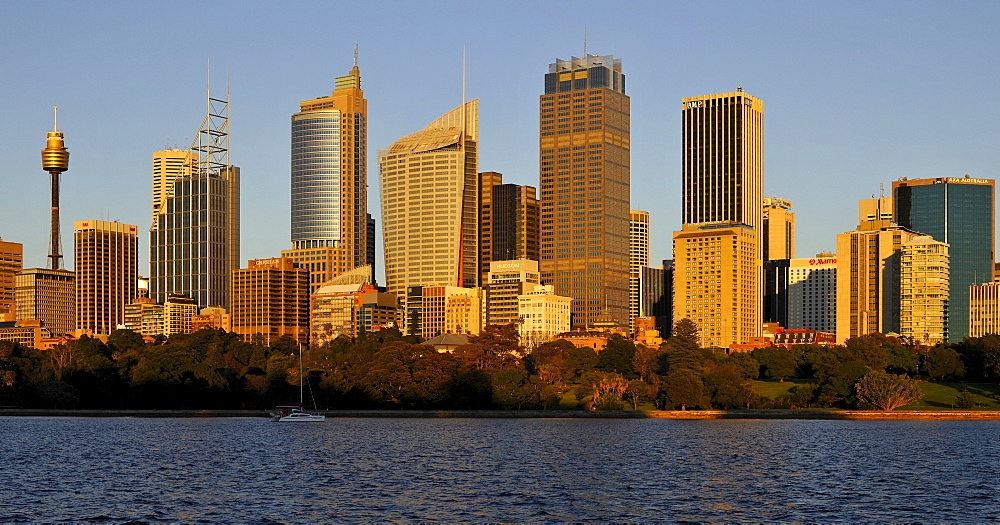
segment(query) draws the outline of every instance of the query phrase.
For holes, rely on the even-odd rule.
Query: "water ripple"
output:
[[[324,424],[295,426],[271,424],[262,419],[5,418],[0,419],[0,495],[0,523],[83,522],[295,523],[392,521],[489,522],[832,522],[979,522],[1000,520],[1000,505],[997,500],[1000,422],[885,421],[748,421],[441,419],[331,419]]]

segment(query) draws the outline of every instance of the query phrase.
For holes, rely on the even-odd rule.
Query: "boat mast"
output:
[[[298,345],[299,354],[300,388],[300,404],[304,410],[304,404],[303,377],[302,354],[302,347],[300,342]]]

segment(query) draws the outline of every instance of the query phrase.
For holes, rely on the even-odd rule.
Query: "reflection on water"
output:
[[[860,421],[371,419],[334,419],[310,425],[276,425],[263,419],[0,418],[0,522],[65,520],[250,522],[411,521],[521,522],[606,521],[1000,521],[1000,505],[997,501],[1000,422]]]

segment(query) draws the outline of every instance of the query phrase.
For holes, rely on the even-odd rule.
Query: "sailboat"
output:
[[[304,379],[302,361],[302,349],[301,342],[298,346],[299,352],[300,390],[300,402],[276,406],[276,411],[271,413],[271,421],[278,422],[304,422],[325,421],[325,415],[321,414],[312,414],[303,410],[304,404]]]

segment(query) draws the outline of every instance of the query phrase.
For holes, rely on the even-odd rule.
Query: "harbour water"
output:
[[[642,521],[869,522],[993,522],[1000,521],[1000,421],[647,420],[637,419],[369,419],[331,418],[323,423],[289,425],[271,423],[264,418],[155,419],[129,418],[0,417],[0,522],[118,522],[291,523],[395,521],[497,522]]]

